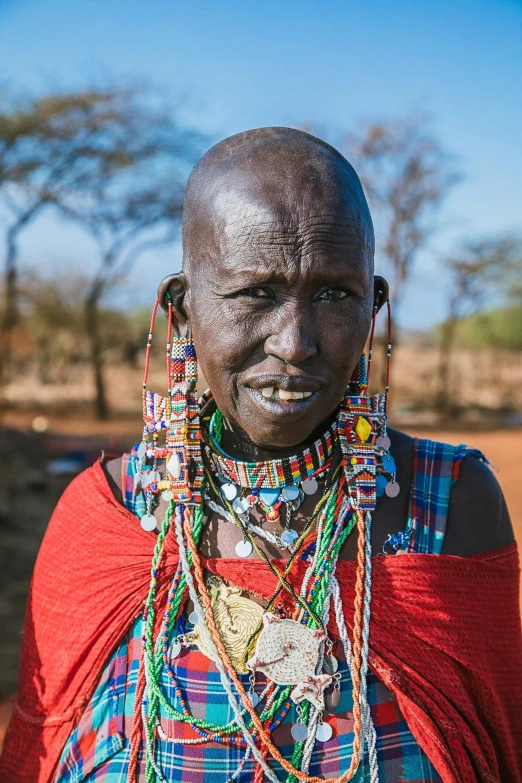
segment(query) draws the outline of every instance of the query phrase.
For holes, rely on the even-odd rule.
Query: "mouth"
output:
[[[321,391],[321,386],[317,381],[289,376],[274,376],[272,377],[262,377],[246,383],[245,387],[248,391],[264,409],[278,415],[303,412],[311,406]]]

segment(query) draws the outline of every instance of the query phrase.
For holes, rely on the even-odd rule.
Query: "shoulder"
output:
[[[504,547],[514,541],[514,535],[508,511],[501,488],[493,472],[483,461],[472,454],[468,454],[463,459],[457,479],[452,488],[448,513],[446,533],[442,553],[466,556]]]
[[[109,486],[116,500],[121,503],[123,502],[122,487],[122,474],[123,456],[122,456],[101,463]]]

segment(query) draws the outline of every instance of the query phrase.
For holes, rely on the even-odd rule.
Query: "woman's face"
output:
[[[245,193],[239,194],[237,204],[228,192],[224,209],[215,203],[206,238],[200,236],[198,264],[189,264],[184,308],[191,326],[201,370],[223,415],[258,447],[288,447],[303,442],[338,406],[362,351],[369,331],[375,293],[372,269],[372,252],[364,238],[357,215],[325,213],[318,207],[303,220],[289,217],[288,212],[258,201],[245,203]],[[377,278],[380,289],[387,284]]]

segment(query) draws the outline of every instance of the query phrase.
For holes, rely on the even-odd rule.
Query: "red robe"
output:
[[[471,558],[441,555],[374,556],[369,666],[391,688],[412,733],[446,783],[522,783],[522,642],[519,605],[519,565],[516,544]],[[134,515],[115,500],[99,462],[73,480],[58,503],[38,554],[27,609],[18,693],[0,761],[1,783],[51,783],[64,745],[90,699],[106,661],[141,610],[148,589],[155,534],[143,531]],[[270,597],[277,580],[259,560],[214,559],[203,561],[208,569],[242,588]],[[341,561],[337,569],[348,626],[352,629],[355,562]],[[174,534],[169,532],[160,588],[160,609],[178,561]],[[300,561],[290,580],[297,586],[306,566]]]

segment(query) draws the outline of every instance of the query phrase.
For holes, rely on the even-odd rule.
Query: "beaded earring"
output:
[[[150,532],[158,526],[153,511],[157,496],[161,493],[164,500],[182,502],[186,505],[197,504],[201,501],[201,484],[203,476],[203,468],[201,452],[201,434],[198,399],[196,392],[198,369],[194,343],[190,335],[186,337],[172,337],[173,311],[171,296],[167,292],[167,337],[166,356],[167,378],[167,397],[147,389],[152,342],[159,303],[156,299],[152,312],[146,350],[142,398],[144,427],[142,441],[137,451],[139,462],[134,484],[135,495],[143,491],[145,496],[145,512],[141,519],[142,528]],[[161,458],[167,458],[166,466],[168,473],[163,481],[156,462]],[[159,433],[163,430],[167,431],[165,445],[159,445]]]
[[[167,367],[169,385],[168,392],[168,409],[167,416],[169,423],[167,434],[167,469],[171,477],[171,490],[174,501],[186,505],[198,505],[201,501],[201,487],[203,476],[203,467],[201,447],[202,438],[197,391],[198,367],[194,343],[191,336],[172,338],[172,300],[167,293],[168,307]]]
[[[340,409],[338,420],[338,435],[342,451],[348,492],[356,508],[367,512],[375,509],[377,499],[385,493],[390,497],[395,497],[399,494],[400,488],[396,480],[396,468],[394,458],[389,454],[390,440],[387,434],[387,417],[392,338],[391,309],[389,299],[387,303],[387,333],[388,337],[387,348],[386,380],[384,393],[369,396],[368,391],[374,344],[376,319],[378,309],[378,298],[374,304],[371,324],[367,365],[364,354],[355,370]],[[354,394],[356,388],[359,392]]]

